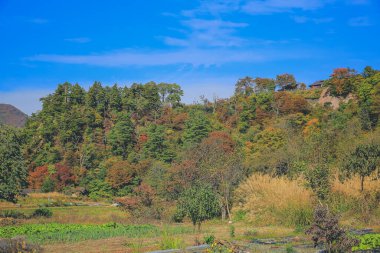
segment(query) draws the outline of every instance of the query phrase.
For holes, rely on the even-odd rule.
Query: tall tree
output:
[[[297,83],[294,76],[292,74],[288,74],[286,73],[284,74],[278,75],[277,74],[275,83],[283,90],[293,90],[297,88]]]
[[[199,142],[208,135],[211,130],[211,124],[209,120],[206,116],[205,113],[199,110],[194,110],[189,113],[189,118],[185,123],[185,128],[183,134],[183,141],[185,145],[186,146],[190,146]]]
[[[343,168],[343,172],[349,177],[352,175],[359,175],[361,179],[361,191],[364,191],[364,183],[365,177],[368,177],[378,169],[380,165],[380,144],[371,143],[370,144],[358,145],[354,151],[348,156],[346,160]]]
[[[112,149],[112,153],[115,155],[119,155],[126,159],[128,155],[132,150],[135,139],[135,129],[129,115],[121,114],[118,119],[116,123],[109,133],[108,138],[109,143]]]
[[[22,142],[20,134],[18,131],[5,126],[0,125],[0,199],[4,199],[8,201],[15,201],[17,196],[22,188],[26,186],[27,174],[27,169],[25,165],[24,160],[21,149]]]

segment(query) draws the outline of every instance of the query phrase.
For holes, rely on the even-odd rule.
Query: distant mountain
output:
[[[25,124],[27,119],[27,115],[12,105],[6,104],[0,104],[0,123],[16,127],[23,127]]]

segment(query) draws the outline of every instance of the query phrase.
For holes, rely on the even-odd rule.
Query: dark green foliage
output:
[[[55,189],[55,183],[53,179],[49,177],[47,177],[43,183],[41,187],[41,192],[47,193],[49,192],[53,192]]]
[[[22,142],[22,138],[18,130],[13,129],[2,125],[0,125],[0,199],[4,199],[10,201],[15,201],[17,196],[20,192],[22,188],[26,186],[27,171],[21,149]]]
[[[149,126],[147,133],[147,140],[144,145],[144,151],[147,156],[154,159],[159,160],[166,162],[171,162],[175,156],[174,152],[170,149],[169,144],[167,140],[165,130],[165,126],[153,124]]]
[[[53,214],[53,213],[50,209],[46,208],[38,208],[40,209],[36,209],[33,213],[32,216],[35,217],[41,217],[50,218]]]
[[[215,240],[215,236],[213,235],[208,235],[204,237],[204,243],[209,245],[213,244]]]
[[[198,110],[195,110],[190,112],[189,118],[185,123],[185,128],[183,134],[183,141],[185,146],[191,146],[199,142],[208,135],[211,130],[211,124],[209,120],[203,112]]]
[[[16,210],[5,210],[0,213],[0,217],[5,218],[22,219],[26,218],[26,216],[23,212]]]
[[[135,141],[135,133],[134,126],[131,120],[129,115],[120,115],[116,123],[109,133],[108,137],[109,143],[111,146],[113,154],[121,156],[125,159],[127,158],[128,154],[132,151],[133,145]]]
[[[207,186],[194,186],[184,192],[181,197],[178,204],[178,209],[185,213],[191,220],[194,226],[198,224],[198,229],[200,229],[202,223],[206,220],[212,219],[220,214],[220,208],[219,203],[217,197],[213,192],[211,187]]]
[[[330,193],[331,181],[330,183],[331,178],[329,170],[326,165],[320,165],[316,167],[307,171],[306,176],[305,174],[307,180],[310,187],[315,193],[318,197],[319,199],[323,200],[327,198],[329,191]]]

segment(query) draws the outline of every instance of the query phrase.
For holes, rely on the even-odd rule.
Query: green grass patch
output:
[[[0,227],[0,238],[10,238],[21,235],[26,236],[29,241],[37,243],[70,242],[76,242],[86,240],[93,240],[121,236],[125,236],[129,238],[152,237],[157,236],[161,233],[158,227],[151,225],[125,225],[114,223],[109,223],[101,225],[64,224],[52,223],[47,224],[26,224],[18,226],[10,226]]]
[[[0,238],[11,238],[17,236],[26,236],[29,241],[41,244],[46,244],[60,242],[77,242],[87,240],[92,240],[108,238],[120,236],[124,236],[127,238],[149,238],[161,236],[164,233],[172,235],[191,233],[192,229],[188,227],[176,226],[168,226],[163,229],[153,225],[125,225],[117,223],[110,223],[99,225],[69,224],[53,223],[49,223],[47,224],[25,224],[17,226],[8,226],[0,227]]]

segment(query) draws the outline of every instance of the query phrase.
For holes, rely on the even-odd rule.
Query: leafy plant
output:
[[[35,210],[32,215],[34,217],[43,217],[50,218],[53,214],[53,213],[50,209],[46,208],[39,208]]]
[[[380,234],[367,234],[362,236],[358,238],[360,239],[359,245],[353,247],[352,249],[353,251],[360,250],[366,250],[379,249],[380,247]]]
[[[204,241],[206,245],[207,244],[211,245],[215,240],[215,236],[213,235],[207,235],[204,237]]]

